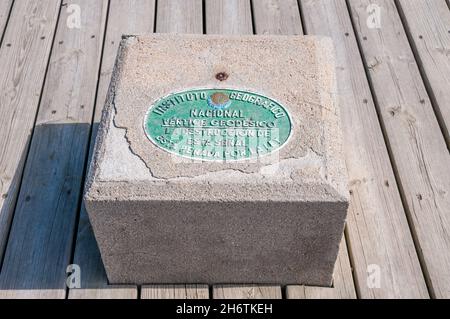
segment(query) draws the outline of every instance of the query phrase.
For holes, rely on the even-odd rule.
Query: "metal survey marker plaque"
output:
[[[286,144],[292,132],[292,124],[288,111],[278,102],[268,97],[248,91],[231,89],[194,89],[174,93],[164,97],[155,102],[149,109],[145,117],[144,128],[147,137],[157,146],[169,152],[186,158],[214,161],[233,161],[257,158],[275,152]]]

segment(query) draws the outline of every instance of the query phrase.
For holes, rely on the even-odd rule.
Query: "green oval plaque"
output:
[[[171,94],[155,102],[149,109],[145,117],[144,126],[146,135],[154,144],[167,151],[186,158],[214,161],[232,161],[256,158],[274,152],[287,143],[292,131],[291,119],[287,111],[281,104],[270,98],[259,94],[247,91],[230,89],[194,89]]]

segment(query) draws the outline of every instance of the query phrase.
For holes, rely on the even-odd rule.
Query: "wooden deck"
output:
[[[450,298],[450,2],[444,0],[143,0],[0,0],[0,298],[342,298]],[[334,288],[291,286],[223,286],[187,285],[109,286],[91,228],[81,200],[84,178],[121,35],[153,32],[248,34],[297,34],[326,35],[333,38],[336,46],[338,80],[344,130],[346,161],[350,177],[351,208],[334,276]],[[81,289],[68,289],[66,267],[76,263],[81,269]],[[370,19],[377,16],[375,3],[381,10],[381,25]],[[77,8],[81,9],[81,26],[76,27]]]

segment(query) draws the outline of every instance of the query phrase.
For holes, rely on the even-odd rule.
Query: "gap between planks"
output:
[[[4,0],[0,2],[0,47],[1,47],[3,36],[12,10],[13,0]]]

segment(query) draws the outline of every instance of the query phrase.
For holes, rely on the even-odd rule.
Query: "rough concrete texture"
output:
[[[85,201],[110,282],[136,284],[167,283],[255,283],[331,285],[333,269],[343,231],[348,204],[347,178],[343,156],[332,44],[330,39],[319,37],[289,36],[217,36],[164,34],[160,35],[123,37],[101,123],[87,182]],[[281,103],[290,113],[292,121],[292,134],[287,144],[272,156],[260,161],[214,162],[180,160],[174,155],[156,146],[145,135],[143,125],[145,115],[150,106],[163,96],[192,88],[231,88],[261,93]],[[215,76],[220,71],[229,75],[225,81],[218,81]]]

